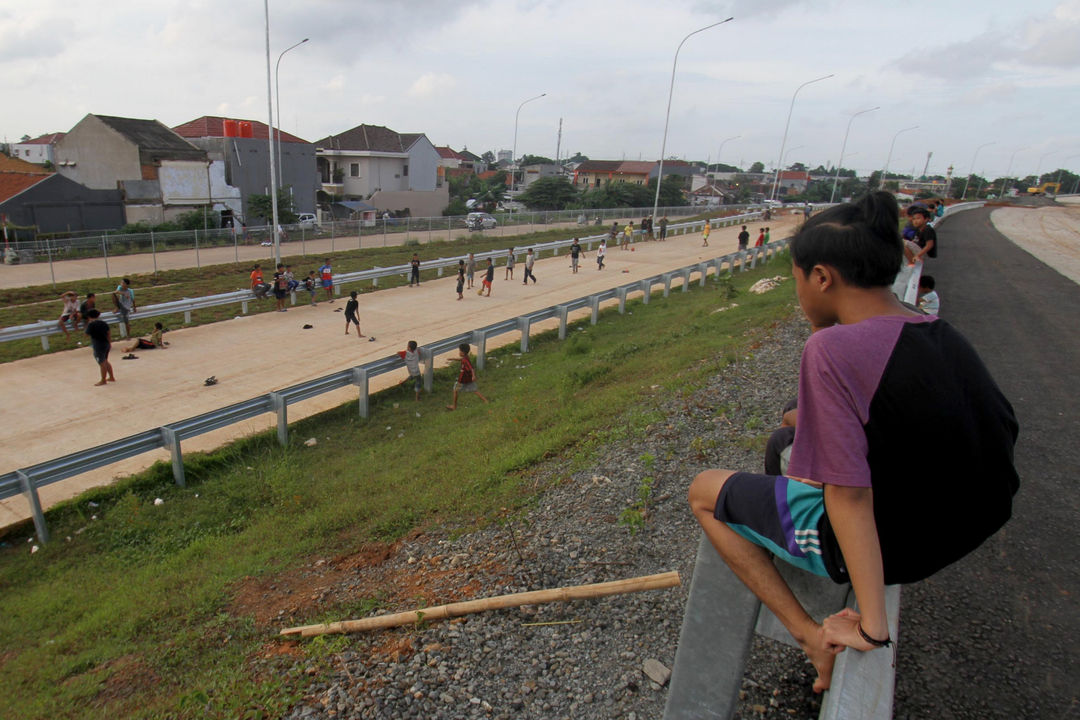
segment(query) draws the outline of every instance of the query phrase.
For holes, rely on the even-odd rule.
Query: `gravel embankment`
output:
[[[457,536],[426,534],[406,541],[387,564],[458,591],[467,586],[471,591],[452,600],[604,581],[675,570],[683,577],[679,588],[582,601],[486,612],[432,625],[350,636],[348,649],[330,659],[333,677],[313,685],[302,703],[287,716],[292,720],[323,718],[573,718],[624,718],[650,720],[662,716],[668,688],[650,679],[642,667],[650,660],[672,667],[699,534],[684,497],[694,474],[709,467],[760,469],[764,438],[779,421],[780,409],[796,390],[799,353],[809,330],[797,312],[790,320],[760,331],[751,351],[718,373],[697,393],[660,400],[665,419],[651,426],[643,438],[615,443],[603,449],[589,468],[570,474],[556,461],[538,472],[537,483],[551,486],[519,521]],[[758,637],[738,718],[802,718],[817,714],[817,702],[811,693],[812,669],[798,652]],[[645,528],[633,535],[618,516],[636,501],[639,486],[645,477],[655,478]]]

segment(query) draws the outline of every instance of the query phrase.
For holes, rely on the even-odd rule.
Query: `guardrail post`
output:
[[[756,248],[750,252],[750,267],[755,269],[757,262],[758,256],[760,251]]]
[[[671,272],[662,274],[664,285],[663,297],[667,298],[670,294],[670,290],[673,274]]]
[[[530,328],[531,324],[531,319],[527,316],[519,316],[517,319],[517,325],[521,335],[520,346],[520,350],[523,354],[528,352]]]
[[[640,281],[640,284],[643,295],[642,300],[643,304],[647,305],[649,302],[651,294],[651,286],[652,284],[650,280],[647,279]]]
[[[277,416],[277,434],[280,445],[286,446],[288,442],[287,402],[283,396],[278,393],[272,392],[268,394],[271,400],[273,410]]]
[[[477,369],[483,370],[486,362],[486,346],[487,332],[483,330],[474,330],[472,333],[472,342],[476,347],[477,365]]]
[[[619,303],[618,310],[620,314],[625,314],[625,310],[627,291],[626,287],[618,287],[616,291]]]
[[[698,264],[698,270],[700,274],[699,283],[700,287],[705,287],[707,278],[707,274],[708,262],[703,262]]]
[[[175,483],[182,488],[186,485],[186,481],[183,463],[180,440],[176,433],[172,428],[166,427],[161,427],[160,430],[164,446],[170,452],[172,465],[172,469]]]
[[[48,351],[49,349],[49,341],[47,335],[42,335],[40,339],[42,344],[43,350]]]
[[[337,296],[341,296],[341,288],[340,284],[334,282],[333,287],[333,294]]]
[[[558,315],[560,325],[559,326],[558,338],[561,340],[565,340],[567,332],[567,324],[569,307],[565,305],[559,305],[555,307]]]
[[[690,268],[686,268],[682,270],[682,277],[683,281],[682,286],[682,292],[688,292],[689,288],[691,270]]]
[[[420,360],[424,361],[423,379],[424,387],[426,392],[431,393],[433,389],[434,357],[433,353],[426,345],[418,349]]]
[[[36,486],[28,475],[21,470],[17,470],[16,473],[20,480],[23,490],[31,509],[36,533],[39,539],[43,544],[49,542],[49,532],[44,517],[39,497]]]
[[[191,311],[187,309],[184,313],[185,321],[186,324],[190,324],[192,322],[191,317]],[[187,300],[188,298],[185,297],[181,299]]]
[[[437,277],[443,277],[444,273],[444,267],[440,265],[437,269]]]
[[[248,301],[246,300],[242,300],[241,302],[242,310],[242,314],[247,314],[248,310]]]
[[[359,416],[363,419],[368,419],[370,414],[369,399],[369,383],[368,372],[366,368],[362,366],[357,366],[352,369],[352,382],[359,388],[359,395],[358,402]]]
[[[598,318],[600,299],[598,295],[589,296],[589,300],[591,312],[591,325],[596,325],[598,322]]]
[[[740,269],[743,273],[749,269],[747,266],[748,252],[744,250],[738,252],[740,265]]]

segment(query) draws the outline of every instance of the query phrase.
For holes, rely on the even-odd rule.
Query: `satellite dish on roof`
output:
[[[477,202],[475,198],[469,198],[465,203],[466,207],[471,209],[475,206]]]

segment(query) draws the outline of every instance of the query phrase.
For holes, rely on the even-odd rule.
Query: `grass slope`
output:
[[[491,405],[465,394],[456,413],[444,410],[453,377],[445,370],[436,375],[436,393],[415,403],[410,387],[374,395],[370,421],[360,421],[353,402],[293,425],[289,447],[279,447],[272,432],[239,441],[211,454],[185,456],[188,488],[177,488],[165,463],[108,488],[94,489],[48,513],[53,542],[32,555],[24,536],[10,533],[0,554],[0,591],[4,599],[0,630],[0,716],[26,718],[91,717],[275,717],[288,707],[311,679],[292,658],[266,659],[277,627],[258,626],[253,616],[235,610],[234,597],[244,578],[274,578],[319,556],[355,551],[366,543],[391,542],[420,526],[467,528],[525,508],[540,491],[530,479],[530,469],[552,457],[581,468],[599,445],[628,439],[659,418],[658,399],[669,392],[691,394],[707,376],[744,354],[771,323],[794,312],[792,293],[787,287],[759,296],[745,291],[757,278],[789,271],[784,256],[765,267],[643,304],[632,300],[624,317],[607,309],[596,327],[578,321],[563,343],[551,332],[531,340],[526,356],[505,348],[492,353],[478,381]],[[321,606],[301,623],[361,615],[379,604],[379,598],[358,598],[347,606]],[[339,637],[300,645],[312,665],[344,639]],[[302,444],[310,436],[319,440],[314,448]]]

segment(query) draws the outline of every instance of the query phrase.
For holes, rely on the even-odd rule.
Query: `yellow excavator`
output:
[[[1059,193],[1060,189],[1060,183],[1054,182],[1044,182],[1040,186],[1028,187],[1027,194],[1033,196],[1040,195],[1055,195]]]

